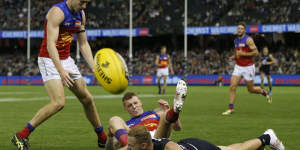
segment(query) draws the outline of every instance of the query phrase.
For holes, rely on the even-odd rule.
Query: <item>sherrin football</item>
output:
[[[104,89],[113,94],[118,94],[123,92],[128,86],[128,71],[127,66],[122,56],[113,50],[109,48],[104,48],[102,49],[101,49],[95,54],[94,61],[95,62],[94,71],[95,76],[100,84],[102,85]]]

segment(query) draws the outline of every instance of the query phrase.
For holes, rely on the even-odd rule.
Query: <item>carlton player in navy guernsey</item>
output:
[[[259,67],[261,78],[261,85],[260,85],[263,90],[264,86],[264,78],[266,74],[267,78],[269,88],[270,96],[272,93],[272,85],[270,71],[270,66],[275,63],[275,59],[274,58],[269,52],[269,51],[268,47],[264,47],[263,50],[263,51],[260,57],[259,63]]]
[[[234,111],[234,106],[236,95],[236,90],[238,85],[243,78],[245,80],[248,91],[250,93],[260,94],[266,97],[268,102],[271,103],[272,100],[268,92],[264,90],[259,87],[254,85],[255,70],[254,57],[258,56],[259,54],[258,50],[252,38],[246,34],[246,24],[242,22],[240,22],[237,27],[237,37],[234,41],[235,51],[235,55],[230,57],[228,61],[233,61],[231,60],[235,59],[236,63],[234,67],[234,71],[233,71],[230,83],[229,100],[229,109],[222,113],[222,115],[231,115]]]
[[[18,150],[28,150],[28,137],[34,130],[37,127],[52,116],[61,110],[62,110],[65,104],[65,97],[63,85],[67,86],[76,96],[82,104],[87,118],[93,126],[98,137],[98,147],[104,147],[106,142],[107,137],[101,124],[92,96],[89,92],[85,83],[74,61],[70,56],[70,46],[74,36],[76,33],[81,53],[87,62],[91,70],[93,70],[94,63],[91,49],[86,36],[85,29],[86,19],[84,10],[90,0],[67,0],[60,3],[53,5],[48,12],[45,18],[45,27],[44,38],[42,42],[38,59],[39,70],[40,70],[43,80],[45,88],[50,98],[50,102],[40,109],[32,119],[27,123],[25,127],[12,138],[12,142],[16,145]]]
[[[266,145],[273,149],[278,150],[285,150],[285,148],[281,141],[278,138],[273,130],[271,129],[266,130],[262,135],[257,138],[252,139],[241,143],[237,143],[227,146],[216,146],[204,140],[196,138],[189,138],[183,139],[178,142],[174,142],[168,139],[152,139],[146,127],[142,126],[137,126],[137,127],[129,131],[128,136],[128,146],[127,150],[252,150],[263,149]],[[124,150],[123,148],[119,150]]]

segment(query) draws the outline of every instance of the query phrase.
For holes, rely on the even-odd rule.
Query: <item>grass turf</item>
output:
[[[273,128],[277,134],[282,140],[286,146],[286,150],[297,150],[300,133],[300,101],[299,96],[300,87],[273,87],[273,104],[268,104],[263,96],[248,93],[245,87],[239,87],[237,91],[237,97],[235,107],[236,113],[231,116],[221,116],[222,112],[227,109],[229,87],[201,86],[190,86],[188,90],[188,96],[186,101],[180,118],[183,126],[183,130],[178,132],[173,132],[172,139],[176,141],[188,137],[195,137],[207,140],[216,145],[227,145],[243,141],[260,136],[267,128]],[[67,98],[65,108],[61,111],[41,125],[31,134],[30,139],[31,150],[94,150],[98,149],[96,143],[97,139],[92,127],[85,117],[81,103],[74,98],[72,93],[66,89]],[[27,122],[32,118],[39,109],[48,102],[47,95],[43,86],[0,86],[0,150],[13,150],[16,148],[10,143],[11,136],[24,127]],[[96,97],[95,102],[106,132],[109,118],[116,115],[128,120],[129,117],[123,108],[121,101],[121,95],[113,97],[100,86],[89,86],[89,91]],[[175,86],[168,86],[166,95],[162,96],[157,95],[157,88],[153,86],[130,86],[126,91],[132,91],[140,95],[145,110],[149,110],[157,107],[157,100],[161,98],[167,100],[171,103],[175,92]],[[104,98],[104,95],[108,96]]]

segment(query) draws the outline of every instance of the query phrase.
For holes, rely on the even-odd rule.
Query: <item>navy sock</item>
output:
[[[30,131],[30,132],[34,131],[35,128],[29,123],[26,124],[28,125],[26,125]]]
[[[270,145],[270,136],[271,135],[265,134],[257,138],[260,139],[261,143],[262,141],[262,146],[269,145]]]
[[[234,109],[234,104],[229,104],[229,109],[232,110]]]
[[[98,137],[98,140],[103,144],[105,144],[107,139],[107,135],[105,134],[103,126],[99,126],[101,127],[95,128],[95,131]]]

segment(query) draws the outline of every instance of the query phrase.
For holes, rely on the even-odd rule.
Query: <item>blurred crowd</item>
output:
[[[221,53],[213,49],[199,50],[194,49],[194,50],[189,51],[187,64],[188,68],[187,74],[197,75],[218,74],[231,74],[233,70],[234,65],[234,61],[230,62],[228,58],[233,54],[233,50],[229,51],[225,51]],[[29,64],[26,63],[26,57],[23,55],[6,54],[0,56],[0,75],[4,76],[23,75],[39,75],[39,70],[37,64],[37,56],[32,57]],[[156,71],[155,58],[158,53],[153,53],[154,50],[146,49],[140,49],[142,50],[135,51],[133,55],[133,60],[130,64],[128,57],[127,50],[117,50],[124,58],[127,63],[128,67],[132,69],[132,75],[155,75]],[[279,51],[272,53],[277,63],[271,66],[271,74],[300,74],[300,58],[299,49],[290,48],[285,51]],[[175,75],[182,75],[184,72],[184,63],[183,50],[175,50],[169,53],[171,57],[174,71]],[[76,63],[80,70],[83,75],[92,75],[92,73],[86,62],[82,60]],[[256,66],[258,66],[258,61],[256,61]],[[256,68],[256,72],[258,73],[258,68]]]
[[[269,24],[292,23],[298,23],[300,20],[300,2],[297,0],[213,0],[188,0],[188,26],[208,26],[229,25],[233,25],[240,21],[244,21],[249,24]],[[152,34],[182,33],[184,18],[184,1],[172,0],[142,0],[144,1],[133,0],[133,27],[149,27]],[[129,2],[121,0],[102,0],[100,1],[91,1],[86,11],[87,17],[87,28],[129,28]],[[22,30],[27,29],[27,1],[13,0],[0,0],[0,13],[3,15],[0,18],[0,30]],[[63,0],[51,0],[35,1],[31,0],[31,29],[43,29],[43,22],[47,11],[52,5]]]

